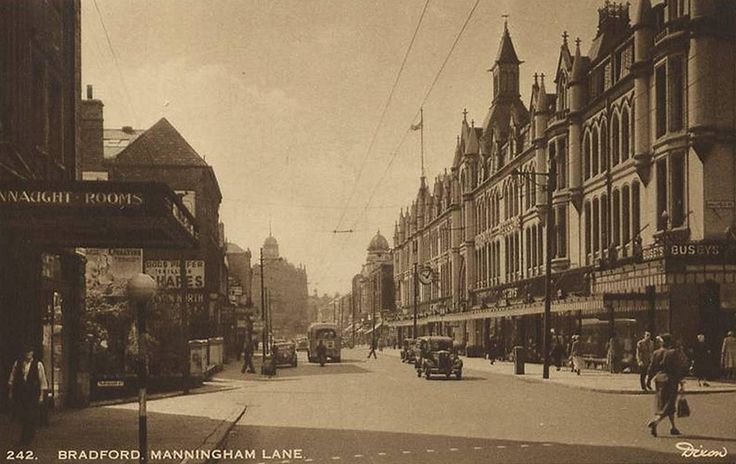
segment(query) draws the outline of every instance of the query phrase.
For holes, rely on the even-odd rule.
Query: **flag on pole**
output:
[[[423,113],[420,118],[420,120],[418,124],[413,124],[410,126],[412,131],[414,131],[422,129],[423,125]]]

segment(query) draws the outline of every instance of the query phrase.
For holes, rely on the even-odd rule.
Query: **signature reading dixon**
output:
[[[695,458],[718,457],[724,457],[728,455],[728,450],[724,447],[721,449],[713,449],[715,450],[704,449],[702,445],[697,448],[692,444],[688,442],[678,442],[675,447],[682,452],[680,456],[685,457]]]

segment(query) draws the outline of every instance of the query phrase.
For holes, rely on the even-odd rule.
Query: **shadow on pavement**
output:
[[[628,447],[579,445],[566,443],[500,440],[424,434],[418,433],[401,433],[355,430],[330,430],[322,429],[239,425],[233,429],[221,449],[254,449],[261,458],[261,451],[267,452],[278,449],[302,449],[304,458],[319,462],[362,462],[394,464],[401,463],[444,464],[451,462],[486,464],[495,462],[510,463],[565,463],[576,464],[599,463],[668,463],[687,462],[674,447],[671,453]],[[237,461],[222,460],[223,464]]]
[[[319,364],[301,364],[296,368],[279,368],[277,376],[284,377],[301,377],[321,375],[352,374],[363,374],[371,372],[366,369],[351,364],[343,363],[327,363],[324,367],[320,367]]]

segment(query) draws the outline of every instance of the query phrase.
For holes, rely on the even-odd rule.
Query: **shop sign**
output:
[[[735,209],[735,204],[734,200],[706,200],[706,207],[709,209]]]
[[[187,304],[203,304],[205,301],[204,293],[200,292],[190,292],[160,292],[156,297],[158,302],[166,303],[171,305],[184,303]]]
[[[91,207],[98,206],[122,208],[129,207],[137,207],[144,204],[144,195],[139,192],[87,192],[71,191],[60,189],[0,189],[0,205],[27,206],[60,206],[69,207],[80,206]]]
[[[162,289],[178,289],[182,288],[181,268],[181,260],[147,260],[145,263],[145,273],[156,279],[157,288]],[[185,284],[186,288],[201,289],[205,287],[205,264],[203,260],[185,260]]]
[[[117,388],[124,387],[124,380],[98,380],[96,383],[97,387],[104,388]]]

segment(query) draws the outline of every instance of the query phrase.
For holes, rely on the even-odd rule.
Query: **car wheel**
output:
[[[425,368],[425,378],[426,380],[430,380],[431,378],[431,373],[429,367]]]
[[[462,378],[462,371],[458,371],[456,374],[456,378],[457,380],[461,380]]]

